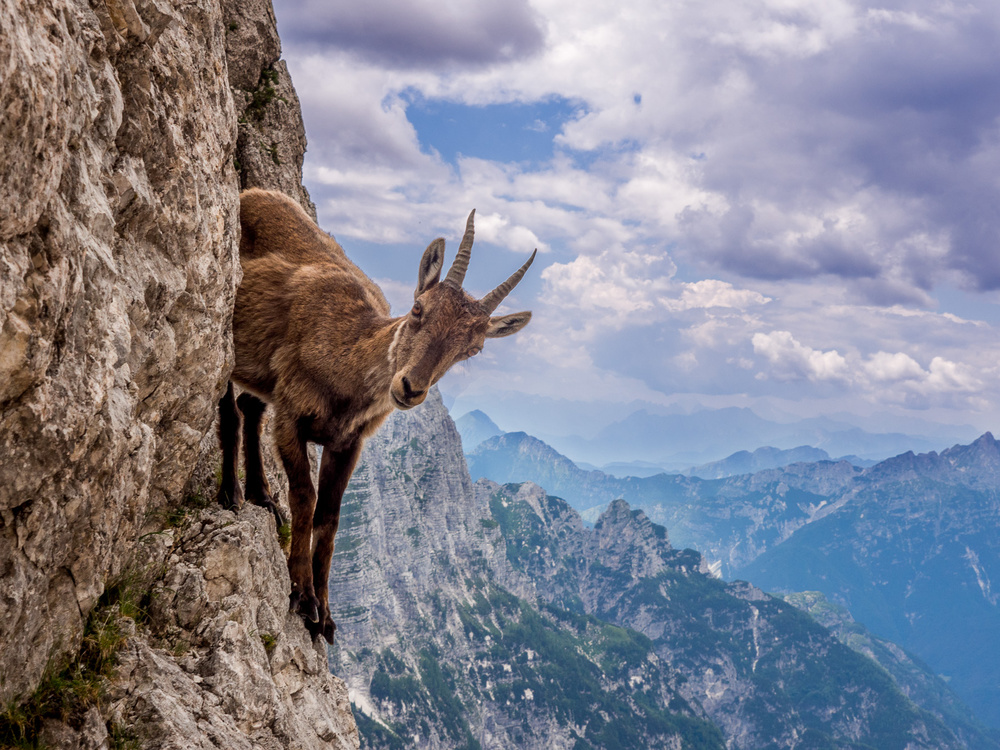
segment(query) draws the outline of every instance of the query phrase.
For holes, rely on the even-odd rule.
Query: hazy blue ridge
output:
[[[832,457],[825,451],[811,446],[801,446],[785,450],[768,446],[751,451],[739,451],[721,460],[688,469],[683,473],[705,479],[715,479],[744,474],[749,474],[768,469],[780,468],[794,463],[826,461]]]
[[[770,591],[816,590],[849,609],[853,616],[877,635],[892,640],[927,662],[987,725],[1000,729],[1000,649],[1000,611],[995,581],[1000,581],[1000,450],[991,435],[985,435],[970,446],[957,446],[941,454],[905,455],[883,462],[865,473],[835,511],[796,531],[791,537],[738,570],[737,574]]]
[[[855,621],[847,609],[830,601],[820,591],[788,593],[783,598],[791,604],[807,612],[846,645],[873,659],[891,675],[904,693],[913,701],[942,719],[970,750],[994,750],[1000,746],[1000,732],[986,728],[978,721],[972,712],[936,673],[923,661],[891,641],[876,636],[863,625]]]
[[[474,410],[455,420],[455,425],[458,430],[464,451],[469,452],[484,441],[492,437],[503,434],[502,430],[483,412],[479,410]]]
[[[856,456],[863,460],[879,460],[910,450],[921,451],[940,450],[962,437],[936,437],[895,432],[881,433],[871,432],[844,421],[821,418],[812,418],[786,423],[777,422],[761,417],[748,408],[731,407],[720,409],[705,409],[689,414],[672,413],[666,414],[640,409],[605,427],[594,437],[565,436],[553,437],[546,440],[563,453],[598,466],[614,462],[644,461],[679,469],[711,463],[740,451],[769,446],[784,450],[806,445],[826,451],[830,456]]]

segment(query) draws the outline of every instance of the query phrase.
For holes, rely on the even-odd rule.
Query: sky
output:
[[[440,386],[456,415],[480,407],[504,429],[553,434],[587,430],[640,406],[690,410],[742,405],[776,419],[835,414],[889,429],[921,423],[969,425],[977,432],[1000,427],[1000,8],[996,2],[854,2],[843,0],[633,0],[627,3],[556,0],[369,0],[274,0],[284,54],[300,98],[309,142],[304,175],[322,225],[383,288],[398,315],[409,309],[422,248],[439,235],[454,253],[470,209],[476,208],[476,242],[465,288],[481,296],[539,250],[535,265],[497,313],[531,309],[534,320],[517,336],[488,342],[484,353],[448,373]]]

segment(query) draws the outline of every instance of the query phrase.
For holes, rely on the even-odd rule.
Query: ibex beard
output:
[[[515,273],[479,301],[462,289],[474,238],[474,213],[470,213],[459,251],[444,280],[440,280],[445,243],[440,237],[429,244],[419,263],[413,308],[404,316],[393,318],[383,293],[309,217],[295,201],[280,193],[255,189],[242,193],[240,258],[244,276],[237,292],[233,320],[235,364],[225,396],[219,401],[223,476],[217,499],[224,507],[237,508],[246,500],[271,509],[280,524],[282,518],[269,488],[261,455],[261,421],[269,405],[273,408],[274,438],[288,481],[292,534],[288,565],[291,582],[289,608],[302,616],[314,637],[321,635],[332,644],[335,628],[328,606],[328,577],[343,495],[364,444],[393,409],[409,409],[423,402],[429,390],[451,366],[481,352],[485,339],[515,334],[530,321],[531,312],[491,315],[526,272],[536,253]],[[309,441],[323,446],[318,488],[313,485],[307,451]],[[240,487],[237,471],[242,431],[246,490]],[[235,399],[233,383],[244,390]]]

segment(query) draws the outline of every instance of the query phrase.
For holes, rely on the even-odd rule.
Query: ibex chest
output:
[[[347,402],[335,402],[330,404],[330,410],[326,415],[306,417],[299,423],[307,441],[318,443],[332,450],[345,450],[374,433],[391,411],[392,407],[383,402],[368,404],[359,404]]]

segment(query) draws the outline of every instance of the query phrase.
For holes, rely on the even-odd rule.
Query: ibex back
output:
[[[347,257],[338,242],[318,228],[297,203],[282,194],[254,189],[242,193],[240,253],[244,276],[237,293],[233,322],[235,365],[228,388],[219,405],[223,466],[219,500],[226,507],[240,507],[245,499],[270,508],[281,521],[265,475],[260,450],[261,421],[268,404],[274,407],[274,436],[289,484],[292,534],[289,570],[291,579],[290,610],[300,612],[311,632],[333,642],[335,626],[328,609],[328,576],[343,494],[365,441],[394,408],[409,409],[423,402],[430,387],[453,365],[480,352],[486,338],[511,335],[529,323],[531,312],[490,316],[530,266],[535,254],[505,282],[478,301],[461,289],[474,238],[473,210],[457,255],[444,281],[439,281],[444,255],[444,239],[435,239],[420,260],[413,307],[405,316],[390,318],[388,304],[380,289]],[[307,452],[308,441],[323,445],[318,491],[313,486]],[[241,416],[246,478],[245,494],[239,485],[237,472]],[[234,398],[233,382],[245,389],[238,399]]]

